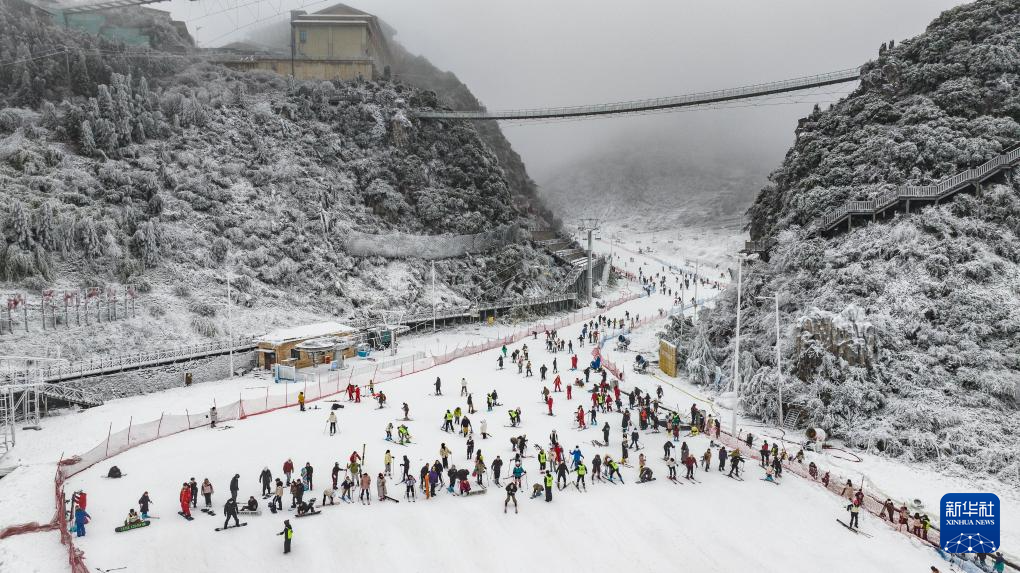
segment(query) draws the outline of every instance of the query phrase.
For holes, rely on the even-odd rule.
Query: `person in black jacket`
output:
[[[235,527],[240,526],[238,515],[238,508],[236,500],[233,496],[232,498],[228,499],[223,508],[225,519],[223,527],[225,530],[228,526],[231,516],[235,522]]]
[[[610,444],[609,443],[610,427],[608,423],[608,422],[603,426],[602,430],[604,438],[603,443],[606,445]]]
[[[568,468],[565,462],[561,460],[560,464],[556,467],[557,477],[557,487],[561,489],[566,487],[568,483],[567,476]],[[562,486],[560,484],[562,480]]]
[[[147,491],[145,491],[138,501],[141,517],[144,520],[149,518],[148,513],[149,509],[149,505],[151,501]]]
[[[491,468],[493,472],[494,482],[499,487],[499,481],[503,462],[499,456],[497,455],[495,460],[491,463]]]
[[[231,497],[235,502],[236,507],[236,500],[239,489],[239,484],[238,486],[239,478],[239,474],[235,474],[231,480],[229,488],[231,493]]]
[[[506,513],[509,502],[513,501],[515,508],[515,513],[518,513],[518,503],[516,497],[516,493],[518,489],[517,485],[511,480],[506,487],[507,495],[504,504],[504,513]]]
[[[259,480],[262,484],[262,495],[267,496],[271,494],[272,488],[272,475],[268,467],[264,467],[262,471],[259,476]]]
[[[719,464],[718,469],[719,472],[725,471],[725,467],[727,458],[727,452],[725,446],[720,446],[720,449],[718,453]]]
[[[306,462],[305,471],[305,481],[308,490],[314,490],[313,481],[313,468],[310,464],[310,462]]]
[[[193,476],[190,480],[189,485],[191,497],[191,501],[192,507],[197,508],[197,501],[199,488],[197,482]]]

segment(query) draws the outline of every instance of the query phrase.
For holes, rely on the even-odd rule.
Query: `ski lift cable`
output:
[[[211,44],[245,29],[275,18],[283,14],[283,10],[280,10],[263,18],[260,18],[246,24],[237,26],[232,30],[211,39],[205,41],[205,43]],[[293,9],[302,9],[321,4],[332,0],[314,0],[302,4]]]

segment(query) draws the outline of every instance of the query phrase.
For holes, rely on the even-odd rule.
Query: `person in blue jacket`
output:
[[[83,509],[79,507],[75,511],[74,520],[76,535],[78,537],[86,536],[85,525],[90,518],[90,515]]]

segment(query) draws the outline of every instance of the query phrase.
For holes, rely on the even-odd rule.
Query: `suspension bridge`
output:
[[[821,74],[719,90],[700,92],[677,96],[610,103],[574,106],[507,110],[497,111],[475,110],[456,111],[442,110],[419,110],[414,113],[417,118],[427,120],[539,120],[594,117],[661,111],[757,98],[858,81],[860,77],[860,68],[852,68]]]

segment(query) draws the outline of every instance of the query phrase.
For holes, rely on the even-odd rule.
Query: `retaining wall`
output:
[[[192,383],[200,383],[224,379],[229,376],[230,356],[226,355],[199,358],[141,369],[99,376],[92,376],[60,383],[70,387],[79,388],[104,397],[123,397],[156,392],[183,386],[186,373],[192,373]],[[255,365],[256,355],[254,351],[234,352],[234,369],[249,369]]]

